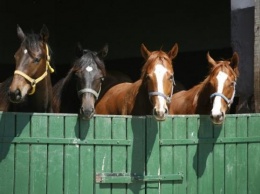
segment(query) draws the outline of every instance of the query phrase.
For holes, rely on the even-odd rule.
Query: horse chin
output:
[[[89,115],[83,114],[85,115],[80,115],[80,117],[84,120],[89,120],[93,118],[94,114],[94,113],[90,114],[91,115],[87,114]]]
[[[163,116],[164,117],[159,117],[154,115],[155,119],[158,121],[165,121],[165,117]]]
[[[163,121],[167,118],[165,118],[165,114],[159,114],[154,112],[153,115],[157,121]]]

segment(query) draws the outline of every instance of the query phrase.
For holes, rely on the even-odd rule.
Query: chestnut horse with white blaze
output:
[[[178,52],[178,46],[176,43],[168,53],[161,50],[155,51],[149,51],[143,43],[141,46],[141,51],[142,55],[146,61],[143,67],[140,79],[133,83],[124,83],[118,84],[110,88],[104,95],[96,104],[96,113],[99,114],[124,115],[146,115],[153,114],[156,120],[160,121],[165,119],[165,115],[168,114],[168,110],[171,97],[173,92],[174,86],[174,73],[173,68],[172,61],[176,56]]]
[[[214,124],[222,124],[224,120],[226,114],[229,110],[234,98],[235,94],[235,88],[237,79],[239,75],[238,66],[239,59],[238,54],[234,51],[232,58],[229,60],[225,60],[215,61],[207,52],[207,58],[208,62],[211,67],[209,75],[205,79],[204,81],[197,85],[186,91],[181,91],[173,95],[172,98],[170,107],[169,114],[210,114],[211,119]]]

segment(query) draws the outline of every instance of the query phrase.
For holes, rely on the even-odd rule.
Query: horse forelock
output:
[[[21,46],[21,47],[23,50],[26,49],[28,53],[31,57],[35,57],[35,52],[39,52],[42,48],[41,49],[42,43],[42,42],[41,38],[39,34],[36,34],[32,32],[32,33],[26,35],[25,39],[22,41]],[[49,53],[47,54],[50,56],[52,52],[52,51],[49,45],[47,44],[46,44],[48,48]]]
[[[86,50],[88,51],[84,54],[83,54],[81,58],[77,59],[74,63],[73,68],[72,66],[73,71],[79,71],[86,68],[88,66],[92,66],[94,68],[100,69],[104,77],[106,75],[106,71],[105,66],[103,60],[98,57],[96,53],[89,50]],[[96,67],[92,65],[92,64],[96,64]]]
[[[228,61],[218,61],[216,66],[213,67],[210,72],[209,76],[216,76],[219,71],[222,71],[227,73],[231,75],[227,75],[229,76],[233,76],[236,80],[237,76],[234,70],[231,68],[229,64],[231,63]]]
[[[156,64],[160,64],[164,66],[167,70],[168,69],[173,72],[172,62],[168,55],[163,51],[159,50],[161,51],[153,51],[145,63],[142,69],[141,78],[142,79],[144,78],[149,70],[154,68]]]

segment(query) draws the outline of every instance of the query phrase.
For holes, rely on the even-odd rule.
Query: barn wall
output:
[[[254,78],[253,74],[254,70],[254,8],[254,1],[252,0],[245,1],[241,0],[231,0],[231,44],[234,51],[238,52],[240,60],[239,61],[239,68],[240,74],[237,85],[237,94],[240,98],[239,106],[237,111],[241,113],[248,112],[252,112],[254,108],[253,109],[252,99],[254,91]]]

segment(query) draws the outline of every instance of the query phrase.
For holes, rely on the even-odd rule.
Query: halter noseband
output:
[[[79,96],[85,93],[90,93],[94,95],[96,99],[97,100],[99,96],[101,89],[102,82],[100,84],[100,88],[98,92],[97,92],[91,88],[84,88],[78,91],[78,96]],[[104,78],[101,78],[102,81],[103,81]]]
[[[19,70],[15,70],[14,74],[16,74],[20,75],[25,78],[25,79],[31,83],[31,85],[32,89],[30,93],[27,94],[30,95],[31,95],[35,93],[36,88],[36,84],[41,81],[46,77],[48,73],[48,68],[52,74],[54,71],[54,70],[50,65],[50,59],[49,52],[47,44],[46,45],[46,52],[47,56],[46,63],[46,70],[41,76],[36,79],[34,79],[29,76],[23,72]]]
[[[148,92],[149,98],[151,98],[151,96],[160,96],[164,98],[169,105],[171,102],[171,100],[173,93],[174,86],[176,85],[174,80],[173,80],[171,92],[170,96],[168,96],[161,92]]]
[[[234,102],[233,101],[235,94],[235,89],[236,81],[234,81],[234,92],[231,98],[229,100],[224,94],[216,92],[210,95],[210,99],[215,98],[213,97],[219,96],[223,98],[229,106],[230,105]]]

